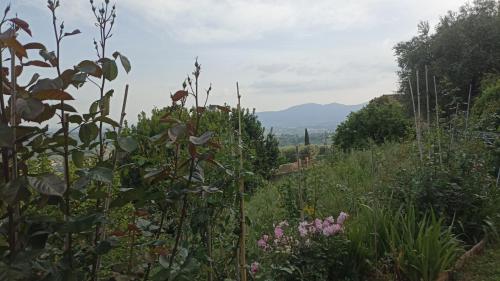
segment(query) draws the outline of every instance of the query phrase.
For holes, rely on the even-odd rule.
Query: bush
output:
[[[345,150],[350,149],[357,149],[369,147],[372,142],[376,144],[381,144],[387,141],[400,141],[408,135],[409,122],[405,115],[404,107],[392,96],[383,96],[374,99],[366,106],[359,111],[351,113],[346,120],[338,126],[333,137],[333,143],[341,148]]]
[[[341,280],[349,276],[349,271],[345,270],[347,251],[349,243],[344,234],[344,223],[347,218],[347,214],[341,212],[337,219],[330,216],[324,219],[316,219],[312,221],[303,221],[296,225],[283,221],[275,226],[272,234],[264,233],[256,243],[260,249],[259,259],[252,264],[251,271],[256,280]]]
[[[406,209],[392,210],[385,208],[371,208],[366,206],[354,221],[347,234],[351,243],[349,251],[352,261],[357,261],[360,270],[367,270],[370,266],[375,266],[380,271],[388,271],[396,276],[396,280],[425,281],[435,281],[440,273],[451,268],[462,250],[459,242],[453,234],[450,227],[446,227],[443,219],[437,219],[432,211],[421,216],[416,213],[415,209],[411,206]]]

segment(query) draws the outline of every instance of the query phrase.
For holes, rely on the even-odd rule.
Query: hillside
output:
[[[258,112],[257,114],[264,127],[273,129],[278,132],[285,132],[289,133],[295,129],[300,129],[301,132],[304,128],[313,129],[318,129],[322,131],[331,131],[346,118],[349,113],[360,109],[366,104],[351,105],[347,105],[336,103],[326,104],[324,105],[312,103],[308,103],[295,106],[279,111]]]

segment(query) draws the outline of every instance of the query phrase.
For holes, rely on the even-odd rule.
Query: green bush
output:
[[[403,106],[393,96],[384,96],[374,99],[367,105],[359,111],[351,113],[346,120],[338,126],[333,137],[333,143],[344,150],[366,148],[372,145],[370,143],[381,144],[387,141],[400,141],[407,136],[409,129],[409,122],[405,114]]]

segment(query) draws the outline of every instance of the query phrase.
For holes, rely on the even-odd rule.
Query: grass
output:
[[[476,257],[469,262],[464,268],[464,269],[457,273],[457,281],[500,281],[500,244],[498,243],[493,245],[488,245],[483,255]]]

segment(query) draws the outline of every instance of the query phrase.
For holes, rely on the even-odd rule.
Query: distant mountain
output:
[[[326,104],[324,105],[312,103],[308,103],[291,107],[287,109],[279,111],[274,111],[260,112],[256,113],[263,126],[270,130],[271,126],[276,133],[290,133],[308,128],[308,130],[317,131],[333,131],[342,122],[343,122],[350,112],[356,111],[362,108],[366,103],[355,105],[345,105],[337,103]]]

